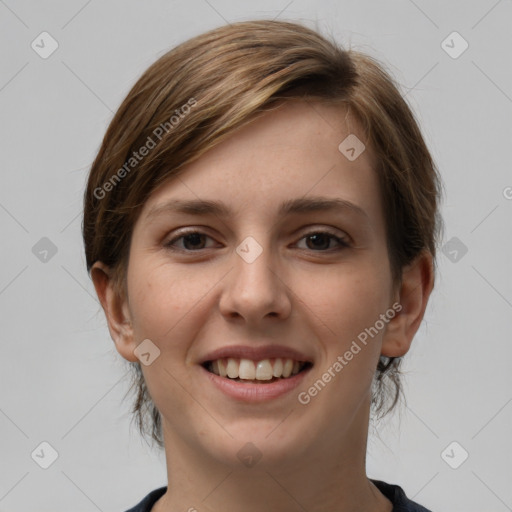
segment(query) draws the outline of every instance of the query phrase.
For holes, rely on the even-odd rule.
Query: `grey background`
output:
[[[512,1],[451,1],[261,0],[250,2],[227,0],[148,1],[30,1],[0,0],[0,141],[0,220],[2,243],[0,278],[1,348],[0,369],[0,511],[122,511],[136,504],[148,491],[167,483],[164,456],[148,449],[128,420],[131,402],[122,402],[128,383],[86,271],[80,231],[82,199],[86,175],[112,115],[136,79],[161,54],[183,40],[224,23],[253,18],[300,20],[380,59],[396,77],[420,121],[425,137],[444,179],[446,191],[442,211],[446,223],[444,252],[439,253],[439,276],[425,319],[405,363],[407,406],[377,427],[369,440],[368,476],[400,484],[410,497],[437,512],[512,511],[511,427],[512,423],[511,331],[512,307],[511,252],[512,184],[511,160],[512,68]],[[60,456],[48,469],[42,469],[30,455],[45,440]],[[45,60],[30,45],[45,30],[58,42],[58,49]],[[458,31],[470,47],[454,59],[441,46],[451,32]],[[454,52],[461,48],[460,41],[447,39]],[[464,449],[470,455],[456,470],[449,466],[460,464]]]

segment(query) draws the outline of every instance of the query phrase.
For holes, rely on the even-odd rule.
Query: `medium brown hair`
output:
[[[424,250],[435,256],[441,221],[437,210],[441,188],[438,173],[413,114],[394,81],[382,65],[370,56],[351,49],[345,50],[335,42],[304,26],[291,22],[262,20],[235,23],[202,34],[183,43],[166,53],[147,69],[133,87],[112,119],[91,169],[84,197],[83,235],[88,273],[97,260],[111,267],[113,282],[120,296],[125,298],[127,265],[132,231],[141,209],[152,192],[163,183],[179,175],[183,166],[193,161],[262,112],[283,101],[297,100],[319,100],[344,106],[355,116],[364,137],[364,142],[376,156],[378,177],[384,208],[389,259],[394,284],[399,286],[402,269]],[[130,363],[136,396],[132,411],[142,434],[148,433],[163,448],[160,414],[150,397],[138,362]],[[373,410],[382,415],[394,407],[400,396],[399,368],[401,359],[381,357],[376,370],[372,399]]]

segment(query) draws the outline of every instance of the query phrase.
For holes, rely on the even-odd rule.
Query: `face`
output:
[[[162,416],[166,445],[185,446],[215,460],[236,464],[238,451],[249,441],[264,455],[262,462],[272,463],[292,457],[316,456],[340,446],[349,450],[366,436],[371,383],[384,341],[394,303],[382,205],[373,156],[368,147],[352,162],[337,147],[351,133],[364,140],[354,119],[347,118],[344,108],[315,102],[287,102],[262,115],[185,168],[183,174],[155,190],[144,206],[133,230],[127,276],[128,301],[123,305],[131,330],[117,347],[128,360],[138,361],[132,350],[145,339],[151,341],[149,353],[160,354],[148,365],[141,365],[151,395]]]

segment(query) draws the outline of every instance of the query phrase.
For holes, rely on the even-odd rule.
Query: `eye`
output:
[[[181,234],[173,239],[166,243],[165,242],[165,247],[172,249],[170,250],[185,251],[195,251],[210,248],[205,246],[207,239],[213,240],[207,235],[199,231],[190,231]],[[182,244],[177,244],[178,240],[182,242]]]
[[[339,248],[346,248],[350,246],[348,242],[342,238],[328,231],[315,231],[307,234],[300,239],[302,240],[306,240],[306,247],[298,247],[304,249],[310,249],[316,251],[323,251],[337,249],[331,246],[331,242],[335,242]]]
[[[303,236],[297,245],[299,249],[312,250],[316,252],[323,252],[350,247],[349,242],[331,232],[325,231],[313,231]],[[208,240],[213,241],[211,237],[202,232],[196,230],[192,230],[187,232],[183,232],[166,243],[165,247],[175,251],[192,252],[208,249],[214,247],[214,244],[207,245]],[[300,247],[301,240],[306,240],[306,247]]]

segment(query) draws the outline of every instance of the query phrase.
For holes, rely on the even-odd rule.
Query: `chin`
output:
[[[252,467],[256,466],[260,469],[269,469],[288,464],[298,457],[312,445],[312,438],[306,434],[308,429],[304,429],[304,424],[286,425],[282,417],[277,421],[271,421],[267,419],[241,421],[237,421],[236,425],[226,425],[226,429],[233,437],[226,435],[217,438],[217,441],[204,447],[215,460],[234,468]],[[301,427],[296,432],[292,426]]]

